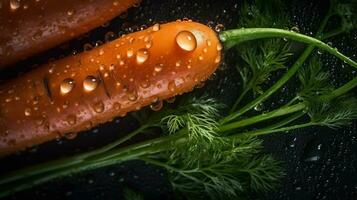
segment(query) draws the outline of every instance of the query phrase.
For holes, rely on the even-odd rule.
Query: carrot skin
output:
[[[38,1],[32,0],[25,1],[3,0],[0,4],[0,69],[36,54],[42,51],[49,49],[89,31],[90,30],[101,25],[122,13],[130,7],[140,2],[140,0],[60,0],[44,0]]]
[[[108,121],[117,116],[123,116],[128,112],[137,110],[156,101],[170,98],[176,95],[191,91],[194,86],[207,79],[215,70],[219,64],[221,56],[221,45],[215,32],[208,27],[199,23],[184,21],[186,22],[173,22],[161,25],[155,25],[145,30],[127,35],[89,51],[46,64],[0,86],[0,155],[7,155],[34,145],[42,143],[70,133],[76,133]]]

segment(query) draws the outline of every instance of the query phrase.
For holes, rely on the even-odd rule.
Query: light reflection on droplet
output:
[[[186,51],[192,51],[196,49],[197,43],[195,36],[190,32],[188,31],[182,31],[178,33],[176,37],[176,42],[180,48]]]
[[[60,85],[60,88],[61,94],[66,94],[72,91],[75,85],[75,81],[73,79],[69,78],[65,79],[64,79]]]
[[[84,90],[88,92],[92,91],[96,89],[99,83],[99,81],[96,77],[92,76],[87,76],[83,82],[83,86]]]

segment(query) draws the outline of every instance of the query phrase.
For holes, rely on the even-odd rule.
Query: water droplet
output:
[[[130,58],[134,55],[134,52],[132,48],[129,48],[127,51],[127,57]]]
[[[67,120],[68,124],[72,125],[76,124],[76,116],[74,115],[69,115],[67,118]]]
[[[114,0],[116,1],[113,1],[113,5],[116,6],[120,5],[119,4],[118,0]]]
[[[136,60],[138,64],[141,64],[145,62],[149,57],[149,53],[147,49],[139,49],[137,52],[136,56]]]
[[[220,43],[218,43],[217,46],[217,51],[221,51],[223,48],[222,44]]]
[[[20,4],[20,0],[10,0],[10,9],[13,11],[17,10],[20,6],[21,2]]]
[[[67,15],[72,16],[74,14],[74,10],[72,9],[71,9],[67,11]]]
[[[163,67],[163,64],[156,64],[154,70],[156,71],[154,72],[158,72],[162,71]]]
[[[87,43],[83,45],[83,49],[84,51],[88,51],[94,48],[93,47],[90,43],[89,43]]]
[[[214,62],[217,63],[219,63],[221,60],[221,55],[219,53],[216,57]]]
[[[77,137],[77,133],[68,133],[64,135],[65,138],[71,140],[75,139]]]
[[[154,30],[155,32],[160,30],[160,26],[158,23],[156,24],[152,27],[153,32]]]
[[[197,43],[195,36],[190,32],[188,31],[182,31],[178,33],[176,37],[176,42],[180,48],[186,51],[192,51],[196,49]]]
[[[99,83],[99,81],[96,77],[92,76],[87,76],[83,82],[83,87],[86,92],[88,92],[92,91],[96,89]]]
[[[177,61],[175,64],[176,67],[180,67],[181,65],[181,61]]]
[[[218,24],[215,26],[215,30],[218,32],[219,32],[223,31],[225,27],[224,26],[223,24]]]
[[[75,85],[75,81],[73,79],[69,78],[65,79],[64,79],[60,85],[60,88],[61,94],[66,94],[72,91]]]
[[[93,106],[94,111],[97,113],[102,113],[104,110],[104,106],[103,102],[100,101],[100,102],[95,103]]]
[[[261,104],[256,105],[254,108],[255,111],[262,111],[263,109],[263,104],[259,103]]]
[[[113,104],[113,108],[117,111],[119,111],[121,108],[121,104],[117,102],[116,102]]]
[[[170,81],[168,84],[168,90],[172,92],[176,90],[176,85],[174,81]]]
[[[44,124],[45,120],[44,118],[40,118],[36,120],[36,124],[40,126]]]
[[[150,105],[151,110],[156,111],[162,110],[161,109],[163,106],[163,101],[158,99],[157,99]]]
[[[104,38],[105,42],[108,42],[114,40],[116,36],[115,33],[110,31],[111,32],[107,32],[104,37],[105,39]]]
[[[206,43],[209,48],[212,44],[211,40],[207,39],[206,42]]]
[[[151,35],[149,35],[144,38],[145,46],[147,49],[151,48],[152,46],[152,40]]]
[[[104,50],[102,49],[99,50],[99,55],[102,56],[100,55],[104,55]]]
[[[148,88],[150,85],[150,83],[148,79],[145,80],[140,83],[140,86],[143,88]]]
[[[297,26],[293,26],[291,29],[291,31],[299,33],[300,31],[298,27]]]
[[[128,95],[128,99],[131,101],[136,101],[138,96],[137,97],[137,92],[135,91],[131,91],[133,92],[129,92]]]
[[[199,61],[202,61],[204,59],[202,55],[201,54],[198,58]]]
[[[31,110],[30,108],[26,108],[24,111],[25,116],[31,116],[32,111]]]
[[[70,103],[68,102],[70,101],[65,101],[63,105],[62,104],[63,109],[64,109],[68,108]]]

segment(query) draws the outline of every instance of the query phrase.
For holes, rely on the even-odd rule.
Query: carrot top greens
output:
[[[291,25],[282,3],[277,0],[257,1],[252,5],[246,4],[242,5],[239,29],[224,31],[219,35],[227,50],[235,51],[240,58],[240,65],[236,67],[241,77],[242,87],[234,91],[240,94],[235,103],[225,112],[226,105],[222,105],[211,97],[191,94],[184,97],[174,106],[166,106],[159,112],[140,111],[134,114],[141,125],[137,130],[114,142],[96,150],[34,166],[10,173],[0,178],[0,196],[5,196],[31,187],[61,176],[136,159],[165,168],[174,191],[188,198],[209,197],[213,199],[243,198],[251,192],[262,192],[274,189],[284,175],[281,163],[269,155],[262,153],[262,140],[255,136],[274,133],[284,133],[291,130],[312,126],[326,126],[332,128],[338,128],[348,124],[357,117],[357,100],[347,93],[357,85],[357,77],[336,89],[330,82],[330,75],[319,54],[315,53],[319,48],[337,57],[353,67],[357,67],[357,63],[322,41],[350,31],[356,28],[356,6],[352,3],[342,3],[332,0],[329,11],[320,26],[314,38],[298,33],[296,26],[289,30],[283,30]],[[294,77],[300,82],[296,95],[288,103],[271,111],[262,111],[256,108],[253,116],[250,111],[268,99]],[[121,144],[146,131],[161,131],[162,135],[156,138],[125,146]],[[292,45],[293,40],[309,45],[294,62],[294,55],[300,55],[293,52]],[[271,87],[261,86],[277,71],[284,73]],[[326,27],[331,17],[337,17],[341,20],[340,27],[326,31]],[[267,120],[273,121],[270,125],[258,124]],[[136,196],[133,192],[126,192],[125,197]]]

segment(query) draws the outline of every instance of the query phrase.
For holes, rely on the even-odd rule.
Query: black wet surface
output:
[[[262,195],[261,199],[275,200],[296,199],[357,199],[357,144],[356,135],[357,125],[356,120],[352,125],[343,129],[333,130],[327,128],[315,127],[283,134],[264,136],[265,151],[283,162],[287,176],[283,180],[281,186],[276,192],[272,192]],[[57,58],[71,54],[73,50],[80,52],[84,44],[104,40],[106,32],[111,31],[118,35],[136,30],[143,25],[149,26],[157,22],[166,22],[186,18],[215,26],[219,23],[223,24],[227,29],[236,27],[240,5],[243,1],[229,0],[144,0],[140,7],[130,9],[128,13],[80,38],[18,64],[15,70],[0,73],[0,78],[6,79],[15,75],[18,70],[24,71],[23,67],[44,63],[50,58]],[[133,161],[124,164],[107,167],[55,180],[12,196],[6,199],[63,199],[121,199],[122,188],[126,186],[134,189],[145,195],[146,199],[173,199],[169,183],[165,180],[165,171],[138,161]],[[0,161],[0,169],[2,174],[9,170],[67,155],[101,146],[127,133],[136,126],[136,122],[130,116],[123,119],[118,118],[112,122],[78,135],[75,140],[63,140],[46,143],[19,155],[9,157]],[[287,1],[293,24],[299,27],[300,32],[307,34],[314,33],[326,11],[327,5],[325,0],[305,1]],[[226,64],[217,72],[216,79],[208,82],[203,89],[225,103],[230,104],[239,93],[232,93],[238,85],[235,71],[231,63],[232,51],[226,54]],[[334,74],[333,83],[338,86],[357,74],[353,71],[349,67],[330,56],[323,54],[324,61]],[[330,41],[335,46],[344,53],[356,60],[357,44],[357,33],[353,32],[347,36],[340,37]],[[264,103],[264,107],[274,107],[274,101]],[[290,93],[285,90],[281,94]],[[296,86],[291,82],[290,87]],[[142,136],[139,140],[149,136]]]

